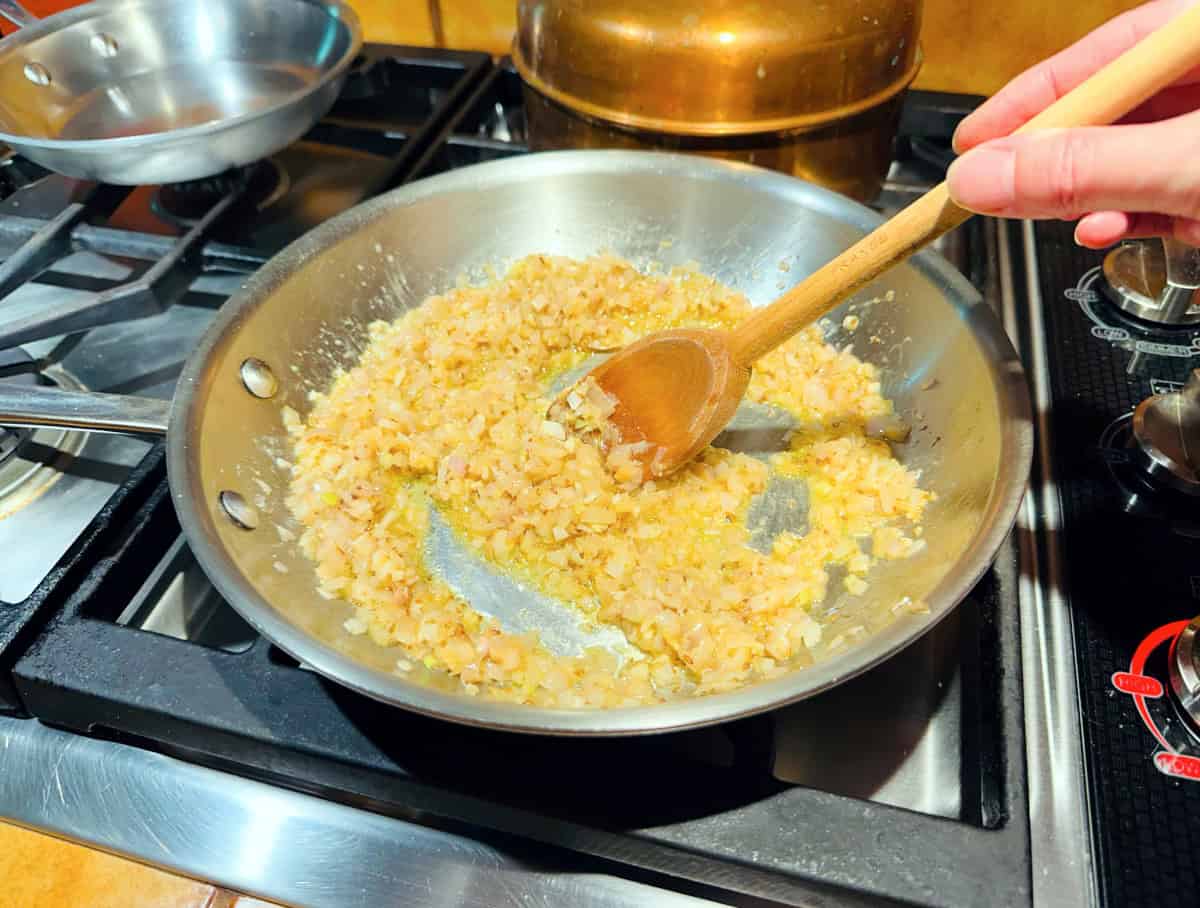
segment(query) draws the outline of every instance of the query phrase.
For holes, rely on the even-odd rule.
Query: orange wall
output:
[[[430,13],[431,5],[427,0],[349,0],[363,21],[367,40],[386,43],[437,46],[432,26]]]
[[[349,0],[363,20],[369,40],[489,51],[497,55],[507,53],[516,21],[517,0]]]
[[[1086,3],[1063,3],[1052,0],[926,0],[923,42],[927,59],[917,85],[927,88],[989,94],[1016,73],[1072,41],[1116,13],[1139,4],[1130,0],[1090,0]],[[490,51],[498,55],[507,52],[515,22],[516,0],[351,0],[364,20],[368,35],[372,40],[426,44]],[[432,10],[440,15],[440,28],[435,28]]]
[[[1050,0],[925,0],[925,23],[922,35],[926,61],[917,83],[919,87],[989,94],[1018,72],[1074,40],[1118,12],[1139,5],[1131,0],[1089,0],[1085,3]],[[368,39],[373,41],[484,50],[497,54],[507,53],[516,19],[516,0],[350,0],[364,21]],[[82,0],[27,0],[30,9],[44,15]]]
[[[1111,17],[1141,4],[1130,0],[1089,0],[1085,3],[1056,0],[926,0],[922,41],[926,61],[917,82],[919,87],[990,95],[1017,73],[1071,43]]]

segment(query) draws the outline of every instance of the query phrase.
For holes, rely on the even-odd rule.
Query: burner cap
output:
[[[177,223],[189,226],[197,221],[225,196],[244,185],[246,194],[246,202],[261,211],[275,202],[287,191],[290,181],[285,170],[275,159],[267,159],[245,167],[231,170],[215,176],[193,181],[161,186],[155,195],[152,205],[159,214]]]
[[[1140,404],[1134,412],[1133,429],[1143,467],[1153,478],[1191,495],[1200,495],[1200,369],[1193,369],[1182,390],[1153,396]]]

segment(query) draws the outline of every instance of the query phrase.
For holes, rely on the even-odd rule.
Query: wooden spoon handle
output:
[[[953,203],[944,181],[768,306],[758,311],[732,332],[730,342],[733,355],[740,365],[747,366],[823,315],[892,266],[968,219],[972,213]],[[1200,64],[1200,4],[1195,4],[1165,24],[1023,125],[1017,132],[1107,124],[1116,121]]]

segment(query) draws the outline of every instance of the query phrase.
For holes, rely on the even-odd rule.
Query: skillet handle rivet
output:
[[[90,46],[94,53],[103,58],[111,58],[115,56],[119,48],[117,41],[111,35],[104,33],[97,33],[90,38]]]
[[[245,388],[254,396],[263,399],[273,398],[278,389],[278,382],[272,370],[264,361],[251,357],[242,362],[240,369],[240,377]]]
[[[51,83],[52,79],[50,72],[43,64],[36,62],[30,62],[25,64],[24,69],[24,74],[28,81],[36,85],[42,86],[46,86]]]
[[[219,493],[218,500],[223,511],[233,524],[244,530],[253,530],[257,528],[259,521],[258,512],[237,491],[225,490]]]

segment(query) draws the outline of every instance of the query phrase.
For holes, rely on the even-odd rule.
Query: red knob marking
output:
[[[1177,637],[1190,622],[1183,620],[1165,625],[1157,629],[1144,639],[1138,647],[1131,661],[1129,675],[1143,678],[1142,672],[1149,656],[1158,646]],[[1172,749],[1165,737],[1152,720],[1145,699],[1146,695],[1138,692],[1132,692],[1137,710],[1147,728],[1166,753],[1158,756],[1173,756]],[[1158,689],[1161,695],[1162,686],[1159,682]],[[1112,681],[1116,685],[1116,675]],[[1161,764],[1156,763],[1161,770]]]
[[[1159,771],[1166,775],[1191,780],[1200,780],[1200,758],[1183,754],[1160,752],[1155,755],[1154,762]]]
[[[1117,672],[1112,675],[1112,684],[1118,690],[1126,694],[1137,695],[1153,698],[1160,698],[1164,692],[1163,686],[1159,680],[1151,676],[1126,672]]]

